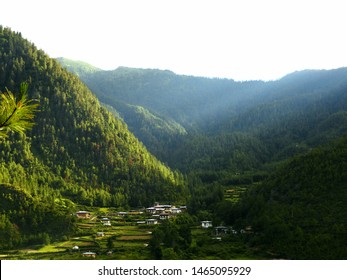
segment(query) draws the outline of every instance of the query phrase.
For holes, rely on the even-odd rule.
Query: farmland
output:
[[[45,244],[25,247],[20,249],[1,252],[0,259],[14,259],[63,260],[101,259],[136,260],[154,259],[149,245],[153,235],[152,234],[159,225],[153,224],[149,225],[144,222],[151,217],[148,213],[140,211],[126,212],[116,212],[116,210],[111,208],[97,208],[89,207],[88,211],[91,215],[87,218],[78,218],[77,225],[78,228],[75,235],[63,241],[57,242],[48,242]],[[244,245],[240,237],[230,235],[225,235],[222,240],[214,238],[214,229],[202,229],[198,221],[190,227],[192,238],[192,242],[184,256],[184,259],[255,259],[264,258],[259,253],[252,251]],[[170,248],[164,248],[163,259],[174,259],[178,256],[172,253]]]

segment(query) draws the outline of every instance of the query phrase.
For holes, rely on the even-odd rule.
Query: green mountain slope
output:
[[[65,58],[63,58],[61,57],[56,59],[70,71],[74,73],[79,76],[84,76],[82,75],[94,73],[102,70],[96,67],[84,62],[80,61],[75,61]]]
[[[57,198],[52,197],[48,200],[47,198],[42,199],[38,196],[31,195],[22,188],[4,184],[0,184],[0,241],[0,249],[10,249],[15,246],[33,243],[49,243],[52,238],[60,238],[68,236],[74,232],[74,219],[71,213],[71,209],[66,205],[64,201]]]
[[[217,219],[238,228],[244,228],[251,225],[253,233],[241,237],[253,247],[267,252],[275,257],[299,259],[345,259],[347,255],[346,246],[347,226],[345,201],[347,201],[346,182],[346,156],[347,138],[338,138],[347,134],[347,68],[331,70],[295,72],[273,82],[252,82],[240,83],[232,81],[177,76],[172,73],[154,70],[128,69],[120,68],[114,71],[102,72],[85,76],[84,81],[102,99],[112,102],[124,102],[150,110],[172,118],[186,129],[187,134],[181,137],[172,138],[170,144],[165,146],[167,152],[165,160],[171,165],[186,171],[195,171],[203,181],[209,193],[220,184],[232,188],[245,178],[249,185],[252,181],[252,174],[261,175],[260,181],[267,177],[265,173],[256,173],[271,166],[275,171],[270,177],[261,183],[254,184],[238,204],[232,205],[224,201],[214,205]],[[213,204],[197,207],[197,210],[204,210]],[[197,185],[192,193],[201,189]],[[252,171],[243,177],[242,172]],[[191,205],[200,203],[191,200]],[[132,120],[130,115],[125,121]],[[277,165],[283,161],[288,163]]]
[[[347,68],[332,70],[312,71],[308,70],[290,74],[277,81],[267,82],[256,81],[238,82],[231,80],[202,78],[176,75],[172,72],[149,69],[134,69],[121,67],[113,71],[101,71],[94,73],[85,72],[81,77],[88,87],[92,89],[101,101],[112,106],[119,112],[123,110],[124,119],[130,128],[149,150],[171,166],[184,171],[199,170],[225,170],[226,172],[251,170],[267,163],[280,161],[341,136],[347,132],[347,124],[340,119],[331,126],[327,125],[327,121],[342,117],[347,111]],[[187,132],[187,134],[172,133],[173,129],[157,132],[155,122],[148,120],[150,114],[161,118],[173,120]],[[150,113],[141,116],[134,110],[125,110],[124,107],[137,108],[139,106]],[[235,140],[241,136],[242,140],[235,146]]]
[[[64,70],[59,64],[16,33],[1,27],[0,32],[0,91],[6,87],[13,92],[18,92],[18,87],[23,80],[29,83],[29,95],[41,104],[35,119],[36,124],[30,133],[26,136],[14,135],[11,139],[1,140],[0,152],[2,173],[0,182],[14,184],[34,192],[51,193],[52,188],[62,195],[82,204],[122,206],[129,205],[146,205],[157,200],[170,201],[181,198],[184,184],[181,174],[172,171],[147,152],[145,147],[128,130],[126,125],[101,106],[96,98],[78,78]],[[23,173],[21,177],[13,172],[12,165]],[[41,192],[41,186],[46,190]]]
[[[147,109],[141,106],[126,104],[122,102],[113,101],[112,109],[116,109],[118,113],[126,123],[130,131],[132,131],[136,137],[141,138],[141,142],[151,151],[155,152],[156,156],[161,159],[164,159],[167,152],[167,145],[172,142],[172,140],[187,134],[186,129],[178,123],[173,120],[159,116],[151,112]]]
[[[347,196],[347,136],[328,145],[316,148],[307,154],[295,157],[282,167],[259,186],[250,191],[244,199],[238,210],[234,214],[235,221],[239,221],[243,226],[252,225],[255,234],[249,237],[251,244],[276,253],[281,257],[299,259],[347,259],[347,250],[345,245],[347,241],[347,210],[346,206]]]
[[[112,101],[120,101],[127,104],[141,106],[147,109],[153,113],[174,120],[185,128],[190,128],[205,127],[211,118],[215,119],[223,113],[230,111],[231,108],[235,109],[240,108],[240,104],[251,99],[255,93],[262,89],[265,84],[264,82],[255,81],[239,83],[232,80],[222,79],[212,79],[178,75],[170,71],[165,71],[153,69],[140,69],[120,67],[112,71],[101,71],[93,73],[86,72],[80,77],[98,97],[103,102],[112,105]],[[74,67],[61,61],[69,70],[74,71]]]

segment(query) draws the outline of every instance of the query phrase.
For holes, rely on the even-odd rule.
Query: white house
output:
[[[146,224],[149,225],[154,225],[158,223],[159,222],[155,219],[146,219]]]
[[[146,208],[146,211],[151,214],[155,214],[156,212],[156,208],[152,207],[148,207],[150,208]]]
[[[182,211],[186,211],[187,210],[187,206],[183,205],[179,207],[181,210]]]
[[[87,251],[89,252],[85,252],[81,254],[85,257],[90,257],[95,258],[96,257],[96,253],[94,252],[93,252]]]
[[[173,214],[178,214],[182,212],[181,208],[171,208],[172,215]]]
[[[201,227],[204,228],[208,228],[212,227],[212,221],[201,221]]]
[[[170,218],[170,214],[168,213],[163,213],[159,214],[160,221],[161,220],[166,220]]]
[[[128,212],[118,212],[117,215],[120,216],[124,216],[128,215]]]

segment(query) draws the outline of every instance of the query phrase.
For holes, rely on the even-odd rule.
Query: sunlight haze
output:
[[[240,1],[212,0],[195,1],[131,0],[124,1],[56,0],[48,1],[36,0],[28,1],[14,0],[8,1],[0,0],[1,8],[0,24],[18,32],[52,57],[65,57],[70,59],[84,61],[105,70],[115,69],[119,66],[166,69],[171,70],[178,74],[211,77],[231,78],[237,80],[250,80],[259,79],[268,80],[277,79],[290,72],[305,69],[329,69],[347,66],[347,57],[345,53],[347,42],[344,29],[347,25],[347,19],[344,14],[345,1],[330,0],[326,1],[256,1],[252,0]]]

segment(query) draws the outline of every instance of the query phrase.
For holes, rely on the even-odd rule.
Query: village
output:
[[[57,260],[61,259],[82,260],[102,259],[107,260],[117,259],[122,260],[148,260],[155,259],[151,245],[155,231],[168,221],[174,222],[179,219],[191,219],[190,225],[191,239],[189,250],[193,253],[183,258],[192,259],[203,259],[207,258],[220,259],[255,259],[263,258],[263,253],[255,252],[246,247],[244,241],[254,234],[251,226],[237,227],[232,227],[213,220],[213,216],[207,211],[203,211],[203,214],[191,215],[187,205],[172,205],[168,203],[155,202],[152,206],[129,209],[124,210],[120,208],[87,206],[83,205],[74,205],[75,212],[70,213],[75,219],[76,230],[73,235],[59,240],[49,240],[41,244],[31,245],[15,250],[0,252],[1,259],[50,259]],[[225,198],[233,203],[238,200],[238,196],[245,190],[237,188],[236,191],[226,190]],[[161,259],[172,259],[173,255],[163,255]],[[163,243],[160,249],[169,251]]]
[[[141,258],[147,255],[146,248],[149,244],[149,241],[152,237],[152,232],[156,226],[166,220],[174,218],[183,213],[187,212],[187,206],[183,205],[177,207],[173,205],[156,203],[152,206],[138,210],[123,211],[111,212],[113,211],[104,212],[95,212],[83,210],[77,211],[75,214],[78,219],[78,225],[81,232],[82,236],[73,238],[74,243],[70,242],[71,246],[68,250],[71,254],[79,255],[85,258],[98,258],[102,255],[107,258],[122,258],[128,255],[129,252],[121,257],[120,252],[127,252],[130,247],[133,252],[142,252]],[[209,238],[213,241],[222,241],[223,238],[231,235],[244,234],[252,234],[252,229],[250,226],[238,231],[230,227],[220,225],[214,226],[212,221],[208,220],[203,220],[196,224],[192,229],[194,236],[204,236]],[[92,241],[94,242],[86,242],[86,240]],[[87,233],[90,235],[88,239]]]
[[[1,252],[0,257],[4,259],[54,259],[89,260],[93,259],[144,260],[156,259],[150,245],[153,240],[153,233],[167,221],[175,222],[177,219],[188,218],[192,220],[190,224],[191,242],[189,249],[193,253],[185,258],[192,259],[203,259],[207,258],[220,259],[234,259],[263,258],[263,253],[250,251],[244,243],[253,233],[252,226],[245,226],[241,228],[231,227],[214,220],[208,211],[200,216],[191,215],[187,205],[174,205],[156,202],[151,206],[124,210],[120,208],[106,207],[97,207],[81,205],[74,205],[75,212],[70,213],[75,219],[76,229],[74,235],[58,240],[50,240],[42,244],[32,245],[15,250]],[[231,192],[228,189],[225,193],[226,198],[232,202],[238,199],[241,190]],[[167,247],[162,243],[161,247],[164,252]],[[172,259],[170,255],[161,257],[165,259]]]
[[[126,251],[128,247],[142,249],[147,247],[151,238],[152,230],[162,221],[173,218],[178,215],[187,211],[187,206],[182,206],[176,207],[172,205],[156,203],[151,207],[145,208],[139,210],[119,211],[115,212],[111,211],[106,212],[81,210],[74,213],[78,219],[78,225],[81,231],[85,233],[91,233],[93,238],[96,243],[101,244],[106,240],[106,253],[109,256],[113,256],[115,252]],[[89,257],[94,258],[101,253],[100,248],[105,246],[101,246],[93,249],[100,249],[95,251],[89,250],[85,251],[85,249],[89,249],[88,244],[79,241],[86,239],[85,238],[73,238],[76,242],[71,249],[74,253],[78,252],[84,257]],[[78,246],[79,242],[83,246]]]

